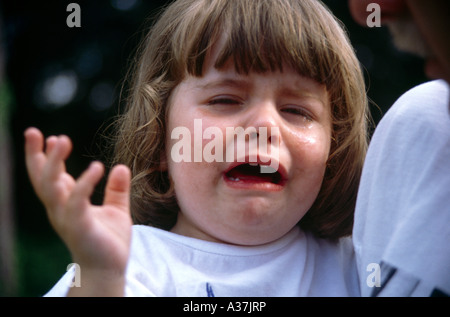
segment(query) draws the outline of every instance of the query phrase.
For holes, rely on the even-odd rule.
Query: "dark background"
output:
[[[36,126],[47,136],[53,134],[67,134],[72,140],[75,148],[67,163],[68,171],[77,177],[92,159],[104,159],[101,133],[119,110],[119,97],[121,84],[130,62],[132,54],[142,36],[145,25],[149,25],[151,18],[166,1],[123,0],[69,1],[58,0],[34,1],[15,0],[0,2],[0,14],[2,18],[2,45],[4,52],[4,85],[7,85],[10,97],[8,121],[12,145],[13,178],[11,186],[13,192],[14,246],[14,280],[6,295],[21,296],[42,296],[66,271],[67,265],[71,262],[69,253],[48,223],[44,209],[33,192],[25,170],[23,132],[28,126]],[[402,93],[415,85],[427,80],[423,73],[423,61],[408,54],[398,52],[391,43],[387,28],[364,28],[357,25],[350,17],[346,0],[327,0],[324,1],[347,27],[352,43],[364,68],[368,94],[372,102],[371,108],[376,123]],[[70,12],[66,12],[66,6],[72,2],[78,3],[81,8],[81,28],[69,28],[66,24],[66,19]],[[101,198],[101,185],[92,199],[98,202]]]

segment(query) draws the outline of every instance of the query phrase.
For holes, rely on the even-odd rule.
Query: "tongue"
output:
[[[235,180],[239,179],[240,181],[257,182],[271,182],[271,183],[275,182],[272,174],[264,174],[260,173],[260,165],[252,166],[248,164],[244,164],[230,170],[227,174],[227,176]]]

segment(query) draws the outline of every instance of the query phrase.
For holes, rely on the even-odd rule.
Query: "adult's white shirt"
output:
[[[445,81],[437,80],[420,85],[410,90],[400,97],[382,119],[376,129],[371,141],[363,170],[356,207],[353,238],[360,278],[360,283],[362,296],[437,296],[450,294],[450,123],[449,86]]]

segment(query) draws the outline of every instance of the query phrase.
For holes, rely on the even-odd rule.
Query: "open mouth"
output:
[[[231,183],[252,185],[250,184],[265,184],[282,186],[285,182],[285,177],[279,171],[274,169],[267,165],[261,165],[257,163],[243,163],[232,168],[225,173],[225,179]]]

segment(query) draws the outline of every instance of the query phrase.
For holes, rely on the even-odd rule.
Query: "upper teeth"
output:
[[[263,173],[274,173],[277,171],[274,168],[268,165],[260,165],[260,172]]]
[[[260,173],[274,173],[278,171],[269,165],[262,165],[258,163],[252,162],[247,163],[251,166],[260,166]]]

